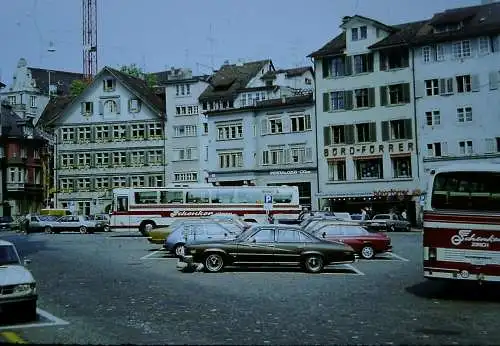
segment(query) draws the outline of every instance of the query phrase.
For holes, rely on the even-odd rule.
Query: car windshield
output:
[[[20,260],[15,250],[14,246],[10,245],[0,245],[0,265],[16,264],[20,264]]]
[[[39,216],[39,218],[41,221],[54,221],[58,219],[58,217],[54,216],[43,215]]]

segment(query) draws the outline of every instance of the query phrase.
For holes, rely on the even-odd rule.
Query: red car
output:
[[[318,228],[314,228],[309,232],[319,238],[323,238],[329,241],[339,241],[351,246],[362,258],[371,259],[377,254],[385,252],[392,251],[391,239],[384,233],[371,233],[364,228],[358,225],[333,223],[320,225]]]

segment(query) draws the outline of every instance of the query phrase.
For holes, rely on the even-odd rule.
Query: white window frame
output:
[[[107,177],[96,177],[94,182],[95,190],[104,190],[108,189],[109,185],[109,178]]]
[[[131,176],[130,179],[130,183],[131,187],[144,187],[145,185],[145,177],[144,175],[140,175],[138,176]]]
[[[132,151],[130,154],[130,164],[133,166],[141,166],[145,165],[146,161],[146,157],[145,152],[144,150],[139,150],[137,151]]]
[[[344,160],[339,160],[337,161],[328,161],[328,180],[331,181],[346,181],[347,179],[347,168],[346,161]],[[338,173],[343,172],[340,174]]]
[[[439,85],[439,79],[432,79],[428,80],[425,80],[425,88],[426,96],[437,96],[440,94]]]
[[[107,125],[99,125],[95,127],[95,138],[96,142],[104,142],[109,141],[109,126]]]
[[[163,136],[163,128],[161,123],[152,123],[148,124],[148,134],[150,139],[161,139]]]
[[[228,140],[241,139],[243,138],[243,127],[242,123],[235,123],[233,124],[218,124],[216,125],[217,133],[217,140],[220,141]]]
[[[127,177],[123,176],[113,176],[112,179],[112,187],[115,188],[121,187],[125,187],[128,185],[127,182]]]
[[[61,167],[64,168],[70,168],[74,166],[75,161],[74,154],[64,153],[62,154],[61,155]]]
[[[74,142],[75,138],[75,128],[62,128],[61,131],[61,139],[63,143],[70,143]]]
[[[174,172],[174,182],[197,182],[198,180],[198,172]]]
[[[291,132],[303,132],[312,130],[311,118],[311,114],[305,114],[301,115],[296,115],[290,116],[291,127],[290,128]],[[300,129],[300,125],[302,122],[304,126],[302,130]]]
[[[114,167],[122,167],[126,165],[127,163],[127,154],[125,151],[122,151],[118,152],[113,152],[112,155],[112,162]]]
[[[131,139],[134,140],[144,140],[146,136],[146,126],[143,122],[142,124],[133,124],[129,125],[132,127],[130,128],[131,134]]]
[[[444,61],[446,57],[445,52],[445,46],[442,44],[437,44],[435,48],[435,53],[436,61],[441,62],[439,61]]]
[[[473,121],[473,111],[471,106],[463,106],[465,107],[461,107],[457,108],[457,121],[460,123],[469,123]]]
[[[33,95],[30,95],[30,107],[32,108],[36,108],[37,106],[37,97]]]
[[[77,156],[77,166],[80,168],[90,168],[91,164],[91,153],[78,153]]]
[[[87,126],[83,127],[78,127],[78,142],[81,143],[87,143],[91,142],[91,128],[90,126]]]
[[[241,151],[234,151],[230,152],[219,152],[218,155],[218,167],[222,169],[231,168],[239,168],[243,167],[243,152]]]
[[[95,163],[96,167],[102,168],[103,167],[108,167],[110,162],[110,153],[108,152],[99,152],[95,154]]]
[[[472,56],[472,52],[471,41],[469,40],[460,40],[462,41],[457,41],[452,43],[452,56],[456,59],[460,59],[467,58]]]
[[[490,52],[490,44],[491,46],[490,38],[486,36],[482,36],[478,38],[478,48],[479,54],[484,55],[489,54]]]
[[[270,118],[267,123],[268,125],[268,134],[280,134],[284,132],[284,123],[282,118]]]
[[[151,165],[162,165],[163,163],[164,158],[163,157],[163,150],[159,149],[157,150],[149,150],[148,153],[148,164]]]
[[[116,141],[123,141],[127,139],[127,125],[124,125],[121,124],[117,125],[113,125],[113,140]]]
[[[430,46],[424,46],[426,47],[422,47],[422,55],[423,61],[424,63],[428,63],[431,62],[432,58],[431,60],[432,54],[432,50]]]
[[[429,126],[437,126],[441,125],[441,121],[440,110],[433,110],[425,112],[426,121],[426,125]],[[429,124],[429,119],[431,120]]]
[[[473,141],[471,140],[462,140],[464,141],[459,141],[458,145],[459,149],[459,155],[472,155],[474,152],[473,145]]]

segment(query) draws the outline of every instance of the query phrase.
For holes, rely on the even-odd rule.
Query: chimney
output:
[[[244,60],[240,58],[240,60],[239,58],[236,65],[239,66],[243,66],[244,64]]]
[[[230,64],[229,60],[224,60],[224,65],[226,66]]]

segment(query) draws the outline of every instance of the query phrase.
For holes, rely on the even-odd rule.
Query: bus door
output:
[[[114,202],[113,200],[114,206],[114,211],[115,216],[114,221],[111,226],[118,228],[129,228],[130,226],[129,201],[129,195],[116,195]]]

